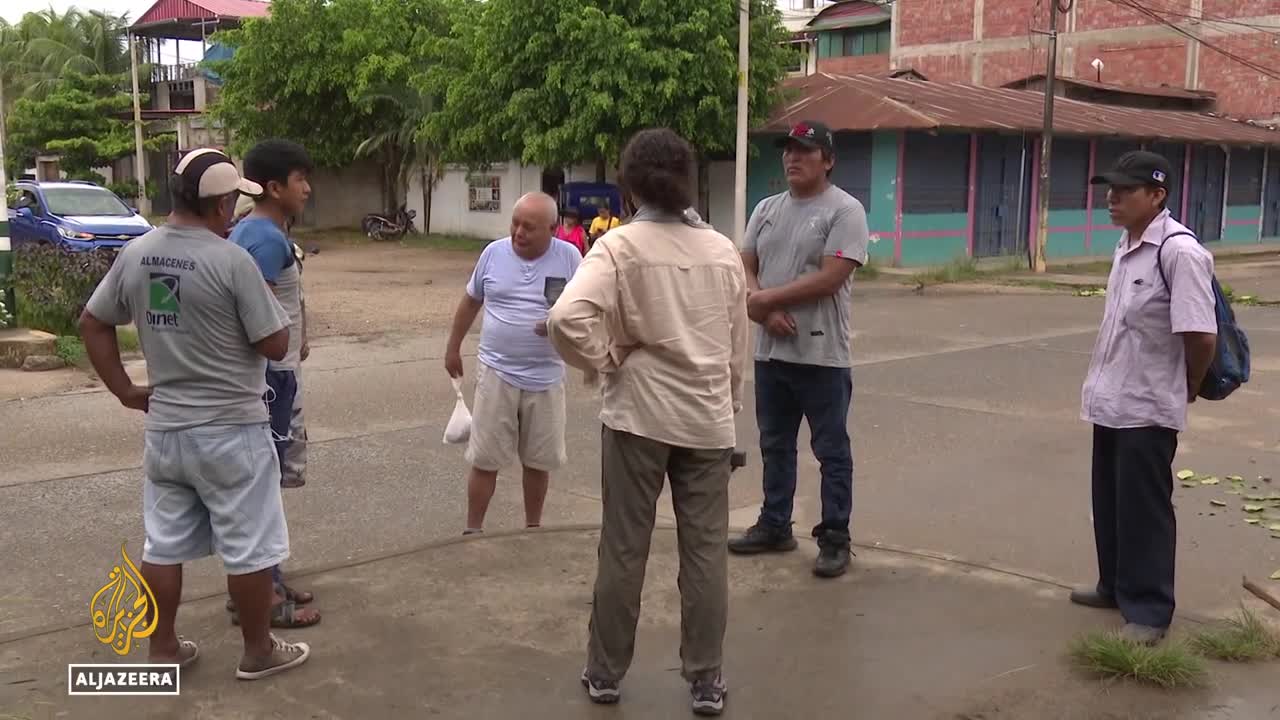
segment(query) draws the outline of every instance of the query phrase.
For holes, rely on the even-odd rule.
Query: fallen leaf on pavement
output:
[[[1270,577],[1270,579],[1275,580],[1280,580],[1280,570],[1276,570]]]
[[[1246,504],[1243,507],[1244,512],[1251,513],[1261,512],[1265,509],[1262,505]]]
[[[1244,482],[1243,477],[1236,475],[1227,476],[1227,479],[1232,482]]]
[[[1252,494],[1250,495],[1246,495],[1244,499],[1257,502],[1269,500],[1266,496]]]
[[[1232,489],[1234,490],[1228,490],[1224,491],[1228,494],[1233,495],[1240,495],[1241,491],[1240,490],[1236,490]]]
[[[1268,530],[1275,532],[1280,532],[1280,523],[1276,523],[1268,526]]]
[[[1176,476],[1179,480],[1186,480],[1191,478],[1195,476],[1194,470],[1185,469],[1178,472]]]
[[[1215,477],[1208,477],[1200,480],[1201,485],[1216,485],[1220,482],[1219,478]]]
[[[1245,521],[1247,524],[1254,525],[1259,525],[1262,521],[1258,518],[1246,518]]]
[[[1214,499],[1210,500],[1210,504],[1214,506],[1223,507],[1227,507],[1227,503],[1224,501]]]

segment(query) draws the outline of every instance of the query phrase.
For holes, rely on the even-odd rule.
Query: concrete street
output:
[[[1220,687],[1191,694],[1101,693],[1101,685],[1072,676],[1060,658],[1071,634],[1117,618],[1068,607],[1060,583],[1094,581],[1089,491],[1089,428],[1077,419],[1080,388],[1104,300],[1022,289],[929,288],[922,294],[884,280],[860,284],[855,295],[855,541],[863,546],[850,576],[827,587],[808,576],[812,546],[789,558],[736,561],[729,647],[732,717],[780,717],[866,706],[869,717],[1193,717],[1280,718],[1274,668],[1237,670],[1215,666]],[[182,683],[198,704],[161,704],[136,717],[511,717],[606,717],[585,707],[576,685],[596,547],[589,531],[548,532],[443,545],[461,532],[465,499],[463,449],[440,442],[454,399],[443,365],[444,325],[434,323],[410,334],[391,323],[365,334],[318,337],[303,376],[311,446],[307,487],[285,491],[293,549],[286,571],[317,592],[322,625],[280,634],[315,644],[316,656],[307,669],[246,688],[231,684],[239,633],[225,621],[221,567],[210,559],[187,568],[182,631],[205,643],[206,658]],[[126,541],[132,558],[141,556],[140,473],[142,418],[82,381],[68,391],[0,402],[0,716],[32,717],[39,699],[72,717],[116,717],[65,697],[65,663],[113,659],[91,638],[89,602]],[[1253,380],[1224,403],[1196,402],[1176,467],[1247,480],[1245,494],[1280,493],[1280,308],[1240,307],[1237,313],[1253,344]],[[1178,487],[1180,610],[1199,618],[1238,609],[1242,574],[1280,593],[1268,576],[1280,568],[1279,503],[1265,512],[1272,519],[1251,526],[1224,478],[1220,486]],[[687,711],[677,668],[678,611],[671,540],[659,533],[634,680],[624,687],[624,717],[669,717]],[[569,399],[570,466],[554,476],[545,519],[548,527],[595,523],[599,516],[598,398],[574,376]],[[740,445],[751,450],[749,466],[733,476],[731,521],[741,528],[754,522],[761,494],[753,408],[749,402],[739,419]],[[805,537],[819,516],[817,470],[803,439],[795,531]],[[521,527],[519,475],[503,475],[487,526],[492,531]],[[1280,299],[1275,270],[1245,265],[1219,273],[1240,293]],[[307,261],[308,292],[318,296],[356,250],[334,250]],[[457,299],[467,273],[433,273],[432,297]],[[889,547],[1022,572],[1027,578],[891,553]],[[989,678],[1026,665],[1036,666],[992,685]],[[885,577],[896,569],[906,577],[896,586]],[[947,667],[962,675],[942,681]]]

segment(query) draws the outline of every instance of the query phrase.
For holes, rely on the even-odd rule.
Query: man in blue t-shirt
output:
[[[292,219],[301,216],[310,193],[308,177],[313,165],[304,148],[290,141],[268,140],[256,145],[245,155],[244,173],[264,188],[262,195],[254,197],[254,209],[235,224],[229,239],[249,252],[289,318],[290,338],[288,351],[282,360],[269,362],[266,373],[268,406],[271,429],[282,474],[282,485],[297,486],[285,482],[283,471],[292,436],[290,432],[301,360],[308,354],[301,294],[300,267],[285,231]],[[314,599],[310,593],[295,590],[286,585],[277,566],[275,576],[278,596],[272,617],[273,627],[302,627],[318,623],[321,615],[312,608],[299,608]]]
[[[553,236],[558,217],[555,199],[543,193],[530,193],[520,198],[512,212],[511,236],[490,243],[481,254],[455,315],[445,355],[445,368],[452,378],[462,378],[461,343],[482,309],[485,313],[480,340],[472,423],[466,458],[472,466],[468,482],[467,534],[480,532],[495,489],[498,471],[519,460],[522,465],[526,527],[539,527],[551,472],[565,463],[565,415],[564,364],[547,338],[546,321],[550,308],[578,267],[582,256],[574,246]]]

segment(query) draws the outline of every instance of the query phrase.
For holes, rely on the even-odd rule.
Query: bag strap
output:
[[[1157,267],[1163,282],[1167,289],[1171,290],[1162,261],[1162,251],[1167,241],[1171,238],[1179,236],[1187,236],[1195,239],[1196,237],[1193,233],[1186,231],[1177,231],[1165,237],[1162,242],[1157,251]]]
[[[451,382],[456,394],[458,398],[463,398],[462,382],[462,378],[458,377],[451,377]]]

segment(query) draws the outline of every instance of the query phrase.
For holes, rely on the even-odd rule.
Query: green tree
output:
[[[30,165],[37,154],[44,152],[61,155],[61,168],[71,177],[92,177],[92,168],[109,165],[116,160],[130,155],[135,150],[132,124],[124,119],[132,106],[131,95],[123,90],[123,76],[84,75],[70,71],[42,98],[23,97],[18,99],[7,119],[8,161],[11,171]],[[149,149],[162,150],[173,146],[176,137],[170,133],[150,137],[144,144]]]
[[[433,47],[436,36],[448,30],[451,0],[274,0],[270,18],[248,20],[242,28],[216,36],[235,50],[231,59],[211,64],[224,79],[224,88],[212,111],[236,132],[235,149],[241,151],[265,137],[283,137],[303,144],[321,166],[340,167],[353,162],[359,150],[375,158],[384,170],[384,210],[390,212],[403,200],[407,169],[423,148],[406,130],[406,116],[422,125],[422,117],[411,113],[431,111],[434,95],[424,82],[414,84],[414,77],[425,76],[431,59],[423,53]]]
[[[469,58],[464,71],[453,73],[444,108],[426,121],[427,134],[446,150],[446,160],[476,164],[515,158],[532,165],[561,166],[595,160],[600,174],[634,132],[650,126],[668,126],[690,141],[706,157],[734,150],[737,89],[738,0],[488,0],[480,5],[475,22],[455,33],[454,52]],[[782,43],[787,37],[773,0],[749,0],[751,13],[749,89],[751,118],[759,121],[775,103],[778,84],[794,56]]]
[[[73,7],[61,14],[51,8],[25,14],[16,24],[9,25],[0,19],[0,77],[5,85],[6,98],[41,97],[53,90],[61,77],[71,73],[90,75],[112,75],[129,72],[130,66],[126,44],[127,16],[118,16],[98,10],[83,11]]]

